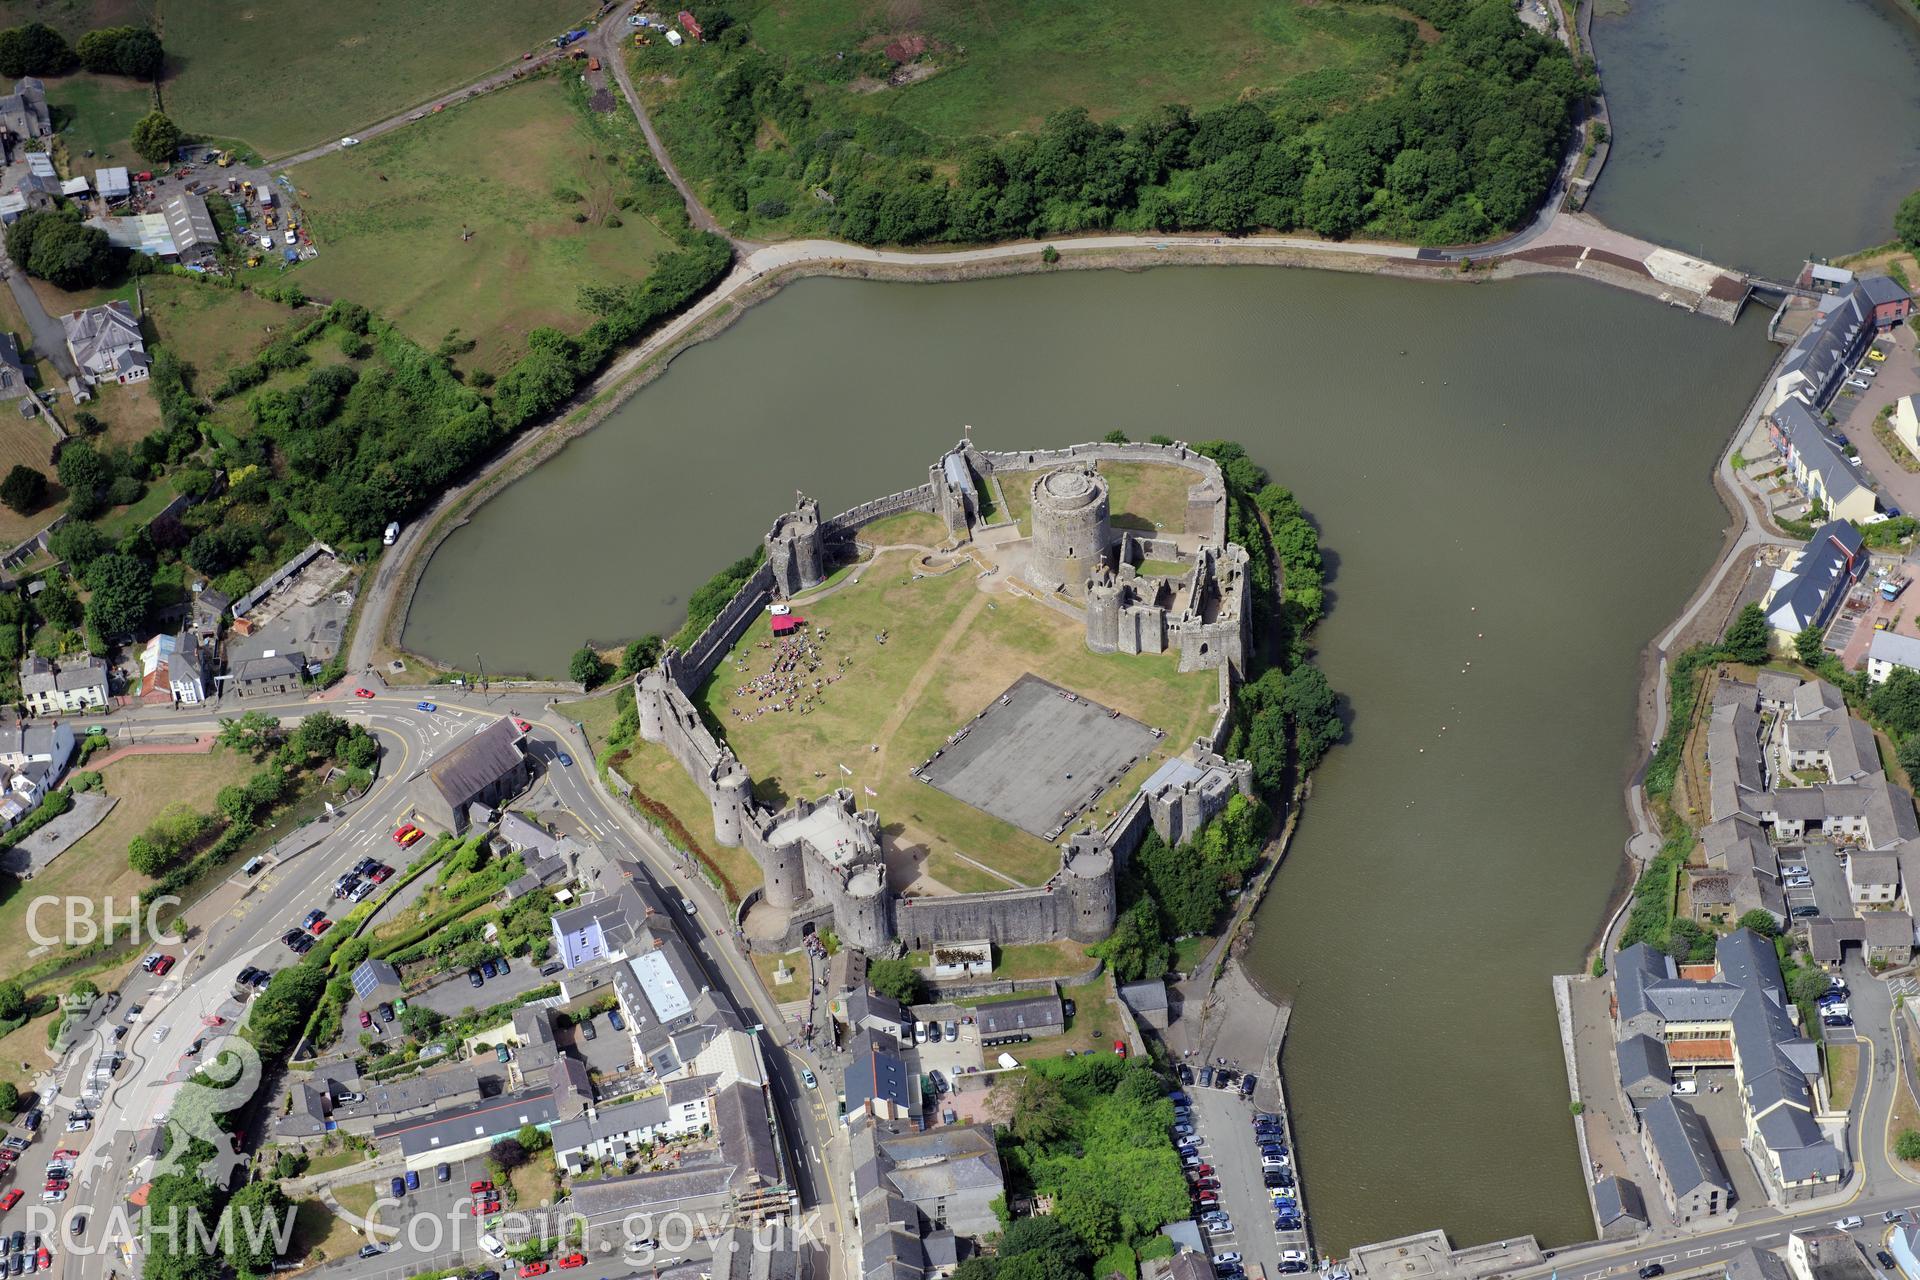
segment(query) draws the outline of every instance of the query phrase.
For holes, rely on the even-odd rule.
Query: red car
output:
[[[323,917],[310,925],[310,933],[317,938],[331,927],[333,922],[327,918]]]
[[[570,1269],[584,1266],[587,1260],[583,1254],[576,1252],[559,1259],[556,1265],[562,1269]]]
[[[76,1150],[63,1148],[53,1151],[51,1158],[55,1160],[64,1159],[76,1159],[80,1153]]]
[[[364,1028],[372,1026],[372,1016],[368,1011],[362,1010],[359,1016],[359,1023]]]
[[[545,1274],[549,1270],[548,1263],[535,1261],[521,1266],[518,1270],[518,1276],[523,1280]]]
[[[409,823],[402,826],[392,833],[392,838],[396,844],[404,845],[411,834],[419,830],[414,824]]]
[[[1196,1168],[1193,1172],[1200,1177],[1207,1177],[1212,1175],[1216,1172],[1211,1165],[1203,1163]]]
[[[0,1211],[9,1210],[15,1206],[23,1196],[22,1190],[15,1188],[7,1192],[4,1197],[0,1197]]]
[[[531,728],[530,723],[515,716],[514,723],[519,731],[523,733],[530,732]]]
[[[354,689],[354,696],[363,699],[373,699],[376,695],[370,690],[363,687]]]
[[[156,958],[152,971],[157,977],[166,975],[176,963],[176,958],[170,955],[162,955]]]
[[[49,1250],[43,1245],[37,1250],[36,1259],[39,1269],[44,1270],[48,1269],[51,1264],[51,1255]]]
[[[394,870],[390,865],[380,864],[369,873],[369,879],[376,884],[382,883],[392,875]]]
[[[488,1180],[473,1181],[470,1185],[470,1192],[477,1193],[488,1192],[494,1190],[494,1184]]]
[[[44,1191],[66,1191],[70,1185],[69,1181],[65,1179],[48,1179],[45,1184]]]

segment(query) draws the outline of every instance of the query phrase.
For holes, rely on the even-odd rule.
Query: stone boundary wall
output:
[[[1010,995],[1020,993],[1057,994],[1059,988],[1087,985],[1098,979],[1104,971],[1104,963],[1096,958],[1087,969],[1077,974],[1048,978],[1014,979],[929,979],[928,987],[938,1002]]]
[[[770,563],[763,562],[722,609],[720,613],[691,645],[679,664],[675,682],[691,698],[707,678],[720,659],[734,644],[773,593],[774,573]]]
[[[1199,474],[1202,479],[1214,482],[1224,500],[1227,493],[1226,483],[1217,463],[1182,443],[1167,446],[1145,443],[1118,444],[1103,442],[1090,442],[1059,449],[1017,452],[997,451],[979,451],[995,469],[1020,470],[1046,468],[1077,462],[1133,462],[1180,466]],[[1227,542],[1223,507],[1211,535],[1215,545],[1222,546]]]
[[[1576,1055],[1574,1022],[1571,1006],[1571,983],[1579,979],[1566,975],[1554,975],[1551,981],[1571,1103],[1581,1103],[1581,1092]],[[1583,1171],[1594,1169],[1583,1116],[1575,1113],[1572,1117]],[[1606,1224],[1601,1221],[1592,1177],[1584,1177],[1583,1182],[1596,1230],[1596,1236],[1604,1237]]]
[[[1123,809],[1104,829],[1103,836],[1118,865],[1123,865],[1140,844],[1151,825],[1150,805],[1145,790],[1137,788]]]
[[[858,505],[823,522],[822,532],[830,535],[854,532],[868,524],[887,517],[909,511],[933,512],[935,499],[931,483]]]
[[[1217,668],[1219,683],[1219,704],[1221,709],[1207,740],[1212,750],[1220,754],[1225,754],[1225,745],[1231,733],[1232,723],[1232,680],[1229,666],[1223,665]]]

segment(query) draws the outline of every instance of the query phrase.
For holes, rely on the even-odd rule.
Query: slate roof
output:
[[[1615,1176],[1609,1176],[1599,1180],[1594,1187],[1594,1197],[1599,1220],[1603,1228],[1624,1218],[1646,1225],[1649,1221],[1643,1195],[1635,1183]]]
[[[1670,956],[1646,943],[1637,943],[1619,951],[1612,965],[1619,1018],[1624,1021],[1654,1010],[1647,997],[1646,989],[1655,983],[1676,978],[1678,973]]]
[[[457,809],[465,806],[520,766],[523,758],[519,731],[510,719],[502,717],[466,740],[428,768],[427,775],[434,787],[451,806]]]
[[[984,1037],[1004,1035],[1025,1031],[1065,1026],[1064,1006],[1059,996],[1048,994],[1038,996],[988,1003],[977,1006],[974,1011],[979,1034]]]
[[[1616,1046],[1617,1063],[1621,1082],[1630,1088],[1639,1083],[1651,1081],[1666,1083],[1671,1082],[1671,1073],[1666,1048],[1660,1040],[1645,1034],[1637,1034],[1622,1040]]]
[[[62,315],[61,322],[73,357],[83,370],[96,375],[110,376],[125,370],[129,359],[142,367],[147,363],[140,323],[126,302],[115,300],[108,303]]]
[[[910,1107],[909,1073],[900,1054],[877,1039],[872,1031],[862,1031],[855,1036],[851,1048],[852,1056],[844,1076],[846,1107],[849,1116],[870,1102],[885,1101],[903,1109]]]
[[[1824,625],[1852,582],[1863,577],[1869,562],[1858,530],[1845,521],[1832,521],[1817,530],[1768,604],[1769,623],[1782,630],[1796,632],[1809,626]],[[1829,482],[1829,493],[1839,502],[1848,490],[1834,488],[1839,479]],[[1851,469],[1842,459],[1838,464],[1847,474],[1847,482],[1857,488]]]
[[[1822,303],[1823,311],[1792,345],[1779,370],[1778,381],[1797,375],[1804,380],[1808,397],[1822,407],[1840,384],[1856,353],[1874,327],[1871,304],[1863,287],[1858,281],[1848,292]]]
[[[1733,1189],[1704,1122],[1689,1105],[1669,1095],[1651,1100],[1642,1115],[1653,1146],[1669,1182],[1677,1195],[1685,1195],[1704,1184],[1716,1187],[1730,1195]]]
[[[1911,300],[1909,292],[1890,277],[1882,275],[1860,277],[1856,285],[1868,302],[1876,307]]]

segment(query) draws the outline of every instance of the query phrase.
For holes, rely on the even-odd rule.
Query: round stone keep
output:
[[[1050,589],[1064,586],[1077,591],[1104,562],[1106,552],[1112,541],[1107,480],[1090,467],[1075,465],[1052,469],[1034,480],[1031,497],[1032,538],[1029,559],[1029,576],[1037,585]]]

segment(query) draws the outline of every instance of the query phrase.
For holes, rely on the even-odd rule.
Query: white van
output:
[[[400,532],[401,525],[396,521],[388,523],[383,533],[383,544],[389,546],[394,545]]]
[[[925,1044],[928,1038],[927,1023],[915,1021],[914,1030],[914,1043],[918,1045]]]
[[[265,865],[264,858],[260,856],[254,856],[243,867],[244,874],[252,876],[258,873]]]

